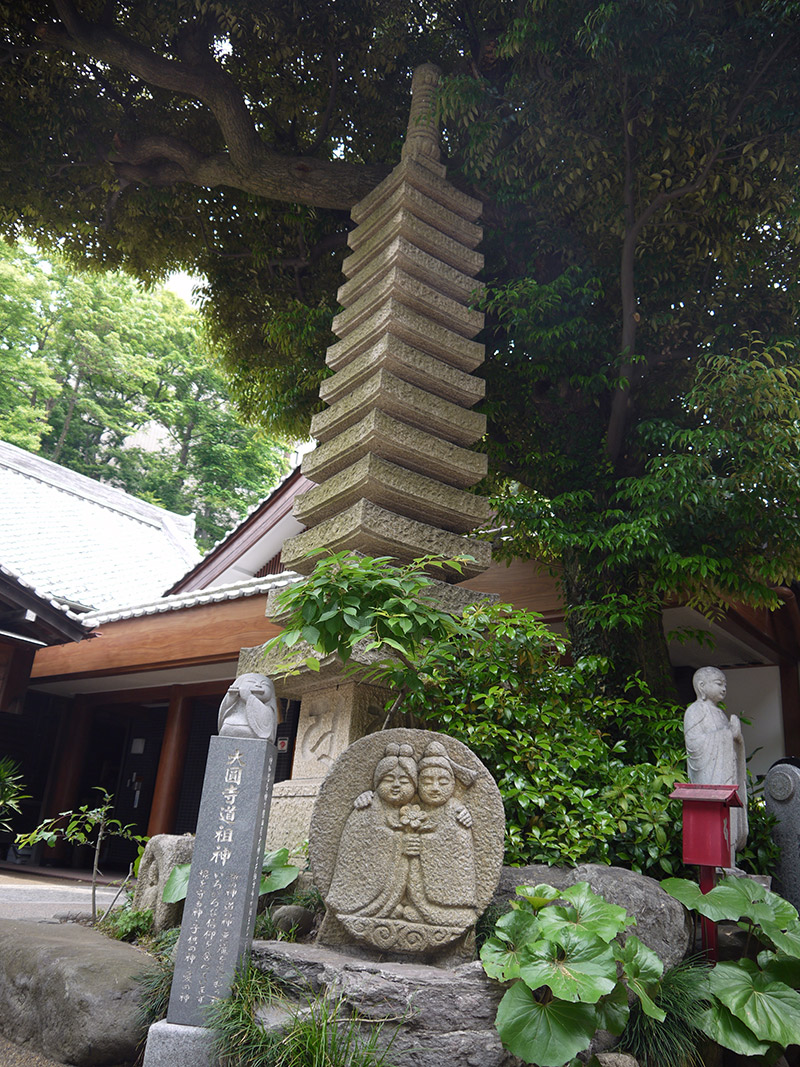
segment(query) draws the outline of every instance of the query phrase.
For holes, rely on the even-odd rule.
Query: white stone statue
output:
[[[221,702],[218,720],[218,731],[220,736],[231,736],[245,738],[264,738],[274,743],[276,738],[278,717],[277,700],[273,683],[266,675],[247,673],[236,678]]]
[[[692,678],[697,699],[685,709],[684,732],[689,779],[691,783],[714,785],[736,785],[743,808],[730,808],[731,848],[731,866],[735,868],[735,852],[742,849],[746,843],[748,832],[747,805],[747,784],[744,742],[740,720],[734,713],[729,718],[719,705],[725,697],[727,688],[725,674],[716,667],[706,666],[697,670]]]

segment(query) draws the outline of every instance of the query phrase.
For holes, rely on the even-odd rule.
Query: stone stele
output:
[[[373,733],[356,741],[337,760],[322,785],[312,815],[309,849],[313,879],[326,901],[326,915],[319,936],[319,944],[379,951],[384,958],[443,960],[467,951],[475,922],[489,903],[499,880],[503,859],[504,813],[498,786],[476,756],[458,740],[430,731],[398,729]]]

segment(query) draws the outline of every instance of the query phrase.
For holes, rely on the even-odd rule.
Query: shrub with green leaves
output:
[[[500,606],[476,605],[467,609],[461,619],[464,629],[458,636],[426,645],[416,658],[419,686],[408,693],[403,704],[418,718],[459,738],[479,756],[495,777],[503,797],[507,818],[506,863],[542,862],[551,864],[612,863],[657,876],[674,873],[680,868],[681,810],[667,797],[683,771],[682,723],[674,708],[665,707],[633,687],[626,702],[603,695],[603,660],[585,659],[571,665],[565,664],[566,643],[549,631],[537,615]]]
[[[11,829],[9,820],[13,812],[19,814],[21,801],[29,798],[25,793],[19,766],[13,759],[4,755],[0,760],[0,832],[7,832]]]
[[[122,941],[133,942],[145,937],[151,932],[153,923],[153,912],[149,909],[137,910],[130,906],[123,906],[106,912],[101,919],[98,926],[101,931],[111,938]]]

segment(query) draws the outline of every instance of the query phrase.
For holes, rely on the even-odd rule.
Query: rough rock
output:
[[[34,1048],[55,1060],[78,1067],[117,1067],[134,1063],[144,1032],[136,1017],[140,987],[133,977],[156,966],[146,954],[131,945],[113,941],[94,931],[75,925],[40,924],[28,921],[0,920],[0,1031],[11,1041]]]
[[[602,1067],[639,1067],[638,1061],[634,1057],[628,1054],[613,1051],[598,1053],[596,1057],[598,1064]]]
[[[315,912],[299,905],[282,905],[271,910],[271,918],[276,928],[285,933],[293,932],[299,937],[305,937],[313,929],[315,921]]]
[[[184,902],[165,903],[162,898],[164,887],[173,868],[177,865],[191,863],[195,839],[191,834],[182,836],[161,834],[150,838],[142,855],[134,898],[134,907],[138,910],[150,909],[153,913],[153,932],[158,933],[180,924]]]
[[[390,1059],[398,1067],[485,1067],[517,1067],[521,1061],[503,1049],[493,1023],[503,988],[486,977],[478,960],[449,970],[416,963],[383,963],[356,959],[325,948],[291,943],[255,941],[253,946],[252,961],[281,980],[300,986],[300,1004],[309,992],[337,994],[369,1020],[386,1020],[384,1032],[387,1040],[394,1034]]]

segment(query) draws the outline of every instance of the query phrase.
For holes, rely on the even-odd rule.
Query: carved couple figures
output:
[[[428,953],[461,942],[487,904],[499,878],[503,843],[503,810],[497,786],[474,754],[453,738],[425,731],[400,729],[372,734],[354,743],[337,761],[321,788],[311,821],[310,857],[315,880],[323,893],[328,911],[320,935],[321,943],[341,945],[364,941],[383,951]]]
[[[344,829],[327,903],[338,913],[448,925],[463,925],[475,920],[475,868],[471,828],[473,819],[466,806],[454,797],[457,778],[466,789],[474,783],[475,773],[451,760],[440,742],[429,742],[418,761],[410,744],[389,743],[373,774],[373,788],[358,795]]]
[[[735,866],[735,851],[743,848],[747,840],[748,830],[747,807],[747,784],[744,741],[739,718],[734,713],[729,718],[718,705],[725,697],[727,689],[725,674],[717,668],[708,666],[695,671],[693,684],[697,698],[686,710],[684,720],[684,731],[689,779],[693,784],[736,785],[743,808],[731,808],[731,867]]]

